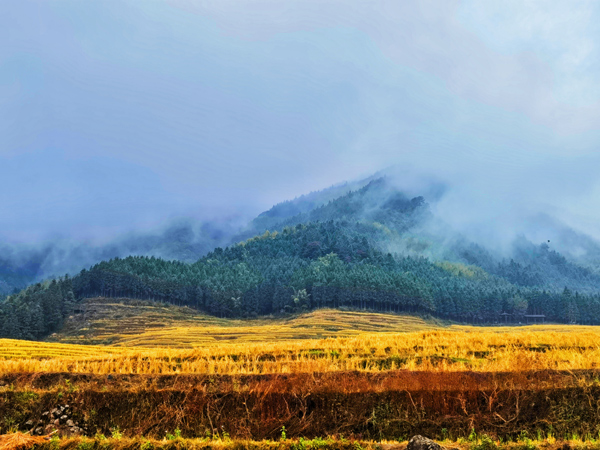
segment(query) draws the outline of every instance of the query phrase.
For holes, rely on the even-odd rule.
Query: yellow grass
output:
[[[114,346],[127,346],[185,348],[203,347],[209,345],[219,345],[225,342],[269,342],[287,340],[358,336],[367,332],[407,332],[438,328],[442,326],[432,321],[426,321],[419,317],[376,313],[330,310],[320,310],[287,319],[267,319],[245,320],[221,319],[199,313],[191,309],[146,302],[106,299],[90,299],[85,302],[83,308],[85,312],[70,319],[61,333],[52,337],[52,341],[72,343],[107,344]]]
[[[579,326],[543,325],[516,327],[484,327],[450,326],[412,316],[332,310],[321,310],[285,319],[235,320],[210,317],[189,309],[131,300],[92,299],[85,302],[81,313],[70,318],[61,333],[51,337],[56,342],[35,342],[0,339],[0,373],[31,372],[48,372],[170,374],[182,373],[217,374],[306,373],[356,370],[374,372],[396,369],[444,371],[474,371],[571,370],[600,368],[600,328]],[[112,343],[108,345],[80,345],[86,343]]]
[[[395,369],[439,371],[475,371],[490,372],[536,370],[573,370],[598,368],[600,363],[600,331],[594,327],[545,326],[534,326],[525,328],[487,328],[465,327],[453,329],[403,333],[373,333],[344,338],[254,343],[250,342],[226,343],[191,349],[102,347],[67,344],[29,343],[11,340],[0,340],[0,373],[21,372],[58,372],[164,374],[186,373],[211,374],[303,373],[353,370],[374,372]]]
[[[0,450],[24,450],[32,448],[36,445],[40,445],[45,443],[51,438],[48,436],[32,436],[26,433],[21,433],[17,432],[15,433],[11,433],[4,435],[0,435]]]

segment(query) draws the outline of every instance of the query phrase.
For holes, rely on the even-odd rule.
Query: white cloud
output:
[[[598,13],[599,3],[584,0],[564,2],[510,0],[506,1],[468,1],[461,4],[449,0],[356,2],[294,0],[259,0],[238,2],[171,0],[169,4],[189,12],[212,18],[226,34],[253,40],[266,40],[278,34],[322,28],[351,27],[366,33],[386,55],[398,63],[433,75],[443,80],[451,91],[466,98],[528,116],[531,121],[565,135],[598,129],[600,122],[600,90],[597,39]]]
[[[559,1],[535,0],[479,1],[467,0],[461,4],[458,13],[461,23],[473,31],[490,47],[501,52],[515,54],[525,51],[532,51],[554,70],[554,95],[558,101],[576,106],[591,105],[600,100],[600,86],[598,82],[600,50],[598,46],[598,24],[600,17],[600,3],[588,0]]]

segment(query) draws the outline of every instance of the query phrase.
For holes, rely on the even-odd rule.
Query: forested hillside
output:
[[[448,233],[442,237],[454,236],[451,244],[442,244],[442,238],[428,231],[436,221],[423,197],[408,198],[388,184],[385,179],[377,179],[360,188],[310,210],[284,219],[270,231],[224,248],[219,247],[193,263],[142,256],[115,258],[99,263],[73,277],[34,285],[0,303],[0,336],[40,338],[58,329],[63,321],[76,307],[77,300],[87,297],[126,297],[154,300],[189,306],[220,317],[248,317],[304,311],[323,307],[364,309],[392,312],[420,312],[463,322],[490,323],[501,321],[525,321],[525,314],[544,314],[547,320],[566,323],[600,323],[600,275],[574,264],[544,244],[538,247],[524,240],[515,245],[515,259],[505,260],[457,235]],[[443,258],[431,258],[432,247]]]
[[[74,274],[101,261],[117,257],[124,257],[132,255],[151,256],[194,262],[216,247],[230,244],[232,235],[239,230],[235,224],[224,221],[220,223],[203,223],[189,219],[172,222],[160,231],[130,233],[103,243],[79,242],[64,240],[52,240],[42,244],[25,246],[16,244],[0,245],[0,297],[20,290],[37,281],[64,275],[65,273]]]
[[[282,227],[284,223],[289,222],[292,218],[298,218],[334,200],[345,196],[364,187],[374,180],[381,178],[376,174],[365,179],[353,182],[344,182],[319,191],[315,191],[292,200],[288,200],[277,204],[268,210],[263,212],[248,224],[248,226],[233,238],[233,243],[241,241],[262,233],[267,230],[275,230]],[[295,224],[300,223],[298,220],[291,220]]]
[[[311,208],[307,202],[281,204],[262,214],[252,222],[256,231],[264,232],[268,229],[269,231],[280,230],[287,226],[293,226],[306,223],[344,220],[384,224],[395,231],[404,232],[416,225],[421,224],[428,219],[430,215],[424,197],[409,198],[392,186],[386,178],[382,177],[370,181],[358,189],[350,191],[327,201],[311,203]],[[322,200],[332,193],[329,189],[317,198]],[[269,228],[263,228],[265,223],[269,224]]]
[[[117,257],[135,256],[152,256],[189,262],[194,262],[219,246],[225,246],[236,243],[262,233],[266,230],[274,230],[285,220],[302,213],[308,212],[332,200],[345,195],[366,185],[377,176],[373,176],[363,180],[338,184],[279,204],[262,213],[247,225],[234,218],[224,220],[200,221],[191,218],[175,220],[167,224],[163,229],[131,232],[100,243],[71,241],[64,239],[51,240],[37,245],[26,245],[14,243],[0,244],[0,298],[13,292],[18,291],[37,281],[60,276],[66,273],[74,275],[82,269],[102,261]]]
[[[282,232],[267,233],[226,249],[219,248],[194,264],[143,257],[131,257],[102,262],[74,277],[34,286],[10,298],[2,305],[0,327],[2,336],[37,338],[56,330],[65,316],[74,308],[74,299],[93,296],[124,297],[159,300],[180,305],[188,305],[214,315],[228,317],[253,317],[259,315],[306,310],[323,307],[344,307],[382,311],[409,311],[427,313],[460,321],[480,323],[498,321],[502,312],[513,314],[515,319],[523,321],[527,312],[544,313],[550,321],[600,323],[600,297],[595,294],[585,295],[568,290],[550,291],[535,287],[519,286],[502,277],[490,274],[478,267],[448,262],[433,262],[425,258],[405,257],[382,252],[377,249],[377,242],[385,239],[388,232],[378,225],[343,221],[329,221],[283,228]]]

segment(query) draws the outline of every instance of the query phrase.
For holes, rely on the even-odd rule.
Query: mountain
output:
[[[292,221],[294,222],[293,218],[305,215],[318,208],[334,200],[347,195],[362,188],[374,180],[380,178],[377,173],[373,176],[353,182],[346,182],[334,185],[328,188],[310,193],[275,205],[268,210],[261,213],[254,219],[239,233],[232,239],[232,244],[244,240],[268,230],[273,230],[281,228],[283,223]]]
[[[503,312],[522,322],[526,313],[544,314],[551,321],[600,323],[600,276],[591,269],[577,264],[544,244],[535,245],[523,238],[516,241],[510,259],[503,258],[450,229],[435,215],[423,197],[410,197],[401,192],[387,177],[370,180],[359,188],[324,202],[325,194],[310,208],[307,203],[271,217],[271,230],[234,244],[216,248],[194,262],[157,258],[153,256],[131,256],[105,260],[76,275],[34,285],[0,302],[0,336],[40,339],[59,329],[64,320],[77,309],[78,300],[89,297],[125,297],[166,302],[182,306],[189,306],[219,317],[248,317],[304,311],[322,307],[366,309],[388,312],[410,311],[466,322],[498,322]],[[186,226],[162,235],[167,248],[186,254],[201,250],[188,245],[194,238]],[[145,249],[133,239],[126,248]],[[229,235],[217,233],[212,242],[226,239]],[[159,240],[149,241],[154,249]]]
[[[268,229],[274,229],[281,221],[302,213],[308,212],[330,201],[362,187],[378,176],[374,175],[366,179],[338,184],[274,206],[269,210],[262,213],[248,224],[240,224],[238,219],[202,222],[191,219],[182,219],[170,222],[164,229],[150,232],[131,232],[103,243],[83,242],[76,242],[66,239],[51,240],[36,246],[32,245],[4,244],[0,247],[0,297],[22,289],[35,282],[68,274],[75,275],[82,269],[111,258],[126,257],[131,255],[160,257],[164,259],[194,262],[215,248],[236,243],[262,233]]]
[[[35,246],[11,245],[5,244],[0,250],[0,296],[5,295],[24,288],[28,285],[45,279],[54,278],[67,274],[74,275],[84,268],[105,260],[117,257],[126,257],[131,255],[160,257],[165,259],[193,262],[218,246],[227,245],[234,234],[240,230],[236,222],[199,222],[189,219],[171,222],[165,229],[154,232],[129,233],[101,244],[86,242],[77,243],[70,240],[60,239]]]

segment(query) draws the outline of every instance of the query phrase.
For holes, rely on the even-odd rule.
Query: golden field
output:
[[[444,327],[441,321],[425,320],[419,317],[376,313],[332,310],[319,310],[288,318],[269,318],[245,320],[217,318],[203,314],[191,308],[135,300],[98,298],[85,300],[82,305],[81,312],[68,320],[60,333],[52,336],[50,340],[54,342],[96,344],[130,347],[134,346],[145,347],[192,348],[231,342],[259,342],[356,336],[367,332],[409,332]]]
[[[161,374],[253,374],[357,371],[376,372],[398,369],[414,371],[452,371],[503,372],[533,370],[586,370],[600,367],[600,330],[594,327],[550,325],[539,325],[523,327],[482,327],[448,326],[416,317],[362,312],[321,310],[287,319],[266,319],[246,321],[211,318],[184,308],[169,307],[141,302],[121,303],[96,301],[89,303],[86,320],[75,317],[68,323],[63,334],[53,336],[54,342],[39,342],[0,340],[0,373],[31,372],[45,372]],[[87,342],[113,341],[113,345],[88,345],[74,344],[78,339]],[[77,322],[84,323],[85,327],[76,327]]]

